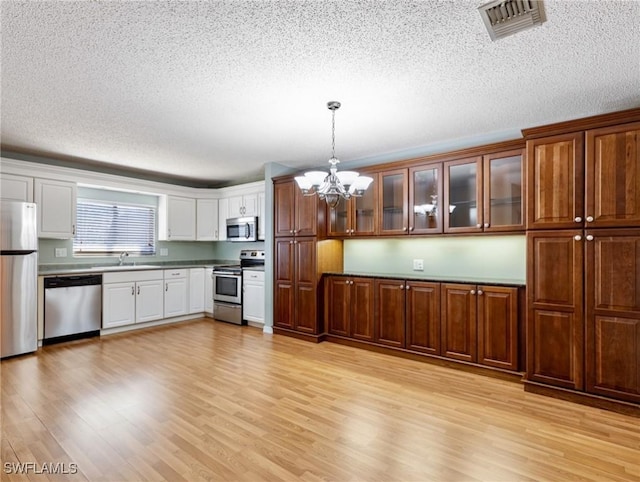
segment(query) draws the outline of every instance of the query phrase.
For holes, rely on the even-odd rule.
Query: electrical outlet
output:
[[[423,271],[424,269],[424,260],[422,259],[414,259],[413,262],[413,270],[416,271]]]
[[[67,257],[67,248],[55,248],[55,257]]]
[[[168,256],[168,248],[160,248],[160,256]]]

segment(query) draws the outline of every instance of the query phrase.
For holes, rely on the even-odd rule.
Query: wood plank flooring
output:
[[[37,354],[1,362],[2,480],[179,481],[239,480],[252,481],[352,481],[529,481],[533,480],[640,481],[640,419],[524,392],[521,384],[330,343],[313,344],[287,337],[264,335],[260,330],[203,320],[43,348]],[[77,474],[15,474],[17,463],[31,463],[40,473],[44,467],[76,468]]]

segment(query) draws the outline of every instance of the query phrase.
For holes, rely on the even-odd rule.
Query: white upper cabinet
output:
[[[243,195],[229,197],[229,212],[228,217],[233,218],[249,216],[258,216],[258,193],[252,193]]]
[[[265,221],[266,205],[265,192],[259,192],[258,195],[258,225],[259,223],[258,230],[258,240],[265,240]]]
[[[197,199],[196,204],[196,240],[201,241],[217,241],[219,238],[219,205],[217,199]]]
[[[76,205],[77,189],[76,184],[72,182],[43,179],[36,178],[34,183],[35,191],[35,201],[37,205],[38,215],[38,237],[43,238],[70,239],[75,235],[76,213]]]
[[[159,231],[158,236],[159,240],[176,241],[192,241],[196,240],[196,199],[176,196],[164,196],[160,198],[159,215]]]
[[[0,197],[2,200],[6,200],[28,202],[33,202],[33,185],[34,181],[31,177],[11,175],[12,174],[2,174],[0,181]]]
[[[218,200],[219,212],[218,223],[219,221],[218,240],[222,241],[227,239],[226,221],[229,216],[229,198],[223,198]]]

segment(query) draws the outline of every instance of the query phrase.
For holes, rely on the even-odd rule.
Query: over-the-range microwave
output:
[[[227,236],[227,241],[238,242],[248,242],[257,241],[258,217],[250,217],[230,218],[226,220]]]

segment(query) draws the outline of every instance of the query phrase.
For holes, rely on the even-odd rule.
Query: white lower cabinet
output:
[[[150,270],[148,271],[132,271],[113,273],[104,273],[103,278],[103,316],[102,329],[111,328],[162,319],[164,315],[163,304],[163,274],[161,270]]]
[[[191,268],[189,271],[189,314],[204,312],[205,306],[205,268]]]
[[[213,316],[213,280],[212,275],[213,267],[206,267],[205,270],[204,288],[205,304],[204,310],[206,314]]]
[[[164,317],[163,288],[163,279],[146,281],[136,283],[136,322],[143,322],[161,319]]]
[[[167,318],[184,315],[188,313],[188,288],[187,269],[174,269],[172,270],[164,270],[164,281],[165,285],[164,296],[164,316]]]
[[[243,273],[243,320],[260,323],[264,323],[265,313],[265,290],[264,271],[257,271],[245,270]]]

